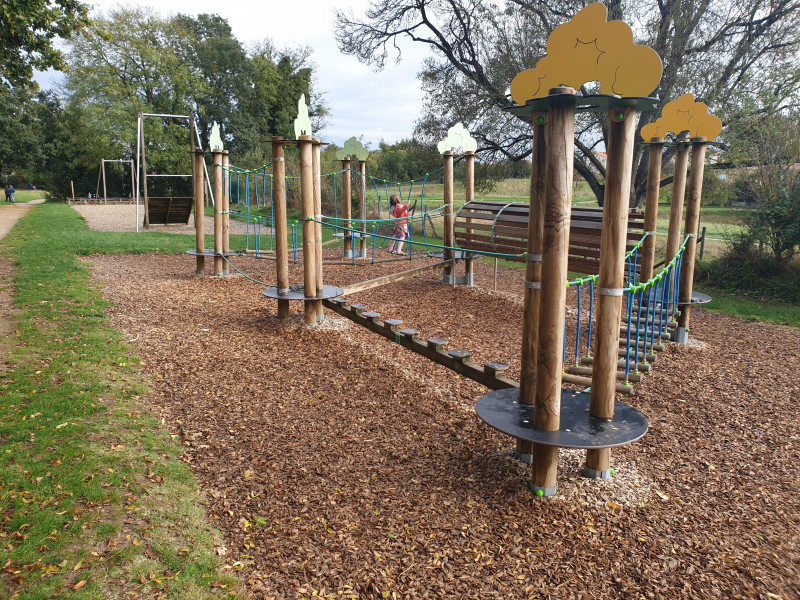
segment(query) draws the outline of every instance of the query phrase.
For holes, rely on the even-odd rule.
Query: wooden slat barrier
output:
[[[465,250],[474,250],[512,254],[522,254],[527,248],[529,205],[525,203],[505,203],[481,201],[473,201],[464,205],[455,218],[455,239],[459,247]],[[602,224],[602,208],[572,207],[571,214],[568,267],[571,272],[593,275],[599,272],[600,239]],[[626,250],[630,250],[644,236],[644,213],[632,210],[629,214]],[[509,258],[509,260],[524,262],[524,257]]]
[[[152,197],[151,195],[148,199],[148,211],[150,224],[187,224],[190,216],[193,204],[193,197]]]
[[[423,342],[419,338],[419,332],[412,329],[399,329],[403,321],[390,319],[381,320],[378,313],[365,311],[366,306],[361,304],[348,305],[347,300],[341,297],[323,300],[323,305],[340,315],[390,340],[447,368],[479,383],[492,390],[519,387],[519,383],[502,375],[507,367],[504,363],[488,362],[482,366],[472,362],[470,352],[463,350],[444,351],[447,340],[432,338]],[[585,386],[591,386],[591,378],[572,374],[563,374],[562,382]],[[623,393],[631,393],[634,387],[617,382],[616,391]]]

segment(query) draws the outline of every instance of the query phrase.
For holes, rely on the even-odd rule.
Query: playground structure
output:
[[[662,124],[666,130],[678,132],[674,192],[664,270],[653,273],[661,153],[666,139],[651,135],[647,198],[644,214],[628,212],[628,203],[636,112],[655,109],[657,99],[616,95],[582,96],[569,86],[538,91],[512,112],[534,124],[533,165],[530,206],[475,202],[468,182],[467,203],[455,218],[452,194],[453,150],[444,148],[444,261],[343,288],[323,285],[319,140],[303,134],[293,141],[273,138],[273,182],[278,198],[285,197],[284,145],[297,144],[299,148],[303,238],[303,286],[288,284],[288,235],[284,202],[274,203],[277,286],[263,291],[265,296],[278,300],[278,318],[289,317],[289,300],[304,301],[304,323],[310,327],[323,320],[323,305],[375,332],[494,390],[477,401],[476,412],[486,423],[517,439],[517,458],[533,465],[530,487],[538,496],[555,495],[558,447],[587,449],[585,476],[597,478],[611,477],[610,448],[637,441],[648,429],[647,419],[633,407],[616,399],[616,392],[631,393],[668,339],[688,342],[690,305],[697,302],[692,292],[693,265],[699,216],[706,137],[682,135],[698,133],[694,123]],[[508,365],[492,361],[477,366],[467,350],[444,351],[447,340],[436,338],[421,342],[417,330],[400,328],[401,320],[387,319],[359,304],[349,305],[344,296],[442,267],[445,283],[472,285],[471,262],[480,254],[525,261],[522,369],[519,384],[503,376]],[[608,168],[604,209],[572,209],[572,142],[576,111],[607,112],[609,117]],[[356,259],[355,239],[359,239],[362,259],[366,236],[383,237],[368,231],[362,192],[361,219],[355,220],[346,209],[342,226],[346,258]],[[567,342],[566,294],[578,296],[575,340]],[[214,156],[216,197],[225,198],[231,184],[224,185],[224,160]],[[692,164],[683,241],[680,224],[690,145]],[[457,283],[454,270],[457,259],[468,264],[464,278]],[[214,245],[215,268],[227,256],[222,243]],[[562,382],[585,386],[586,391],[561,390]],[[564,371],[568,345],[574,354],[574,363]],[[589,275],[569,282],[568,271]],[[466,152],[468,180],[474,155]],[[350,154],[342,155],[343,170],[349,170]],[[356,154],[364,191],[363,160]],[[600,9],[593,5],[586,9],[597,17]],[[706,125],[703,133],[718,135]]]

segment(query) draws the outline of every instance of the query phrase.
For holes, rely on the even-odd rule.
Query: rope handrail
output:
[[[353,222],[361,224],[385,224],[395,222],[402,219],[410,222],[415,221],[419,221],[423,219],[427,216],[443,210],[445,205],[417,215],[396,218],[392,217],[380,219],[362,219],[352,218],[330,217],[323,214],[322,218],[327,221],[340,221]]]
[[[448,250],[468,252],[469,254],[473,254],[492,257],[505,258],[516,258],[525,256],[526,253],[515,254],[495,253],[477,250],[471,250],[465,251],[461,248],[441,245],[436,245],[412,240],[407,238],[404,242],[408,245],[422,246],[429,248],[434,248],[438,250]],[[345,227],[340,225],[332,224],[328,226],[339,230],[352,232],[378,239],[392,240],[392,236],[386,236],[375,233],[367,233],[359,229]],[[313,222],[322,224],[322,221],[310,217],[306,220]]]
[[[567,287],[577,286],[581,286],[587,283],[597,283],[600,274],[597,274],[567,282]],[[624,261],[630,259],[633,254],[639,250],[648,236],[653,234],[649,232],[645,232],[644,236],[625,254]]]

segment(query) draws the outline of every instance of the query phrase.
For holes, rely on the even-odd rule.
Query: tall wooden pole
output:
[[[625,259],[636,115],[633,109],[613,108],[609,110],[609,132],[607,170],[600,247],[596,328],[596,338],[592,376],[590,414],[601,419],[613,419],[614,411],[621,311],[625,270]],[[587,450],[585,476],[606,479],[610,477],[610,448]]]
[[[230,251],[229,238],[229,217],[230,195],[229,154],[226,149],[222,154],[222,165],[223,169],[222,173],[223,191],[220,199],[222,215],[222,251],[224,256],[228,256]],[[230,274],[230,270],[226,261],[223,267],[223,275],[226,276]]]
[[[470,151],[465,153],[465,201],[468,203],[474,200],[475,164],[475,153]],[[465,284],[469,286],[473,286],[474,272],[474,259],[470,258],[465,260]]]
[[[136,198],[135,182],[134,168],[134,160],[132,159],[130,160],[131,174],[131,198],[134,202]]]
[[[106,183],[105,168],[105,164],[106,160],[105,159],[101,159],[102,181],[104,196],[103,196],[105,205],[107,202],[107,192]]]
[[[454,235],[453,212],[453,173],[454,157],[451,150],[444,153],[443,179],[444,211],[444,240],[445,250],[444,254],[446,260],[452,260],[454,255],[452,248]],[[451,263],[444,268],[444,279],[445,283],[452,283],[452,278],[455,277],[455,271]]]
[[[148,195],[147,174],[144,132],[144,122],[143,111],[139,111],[139,117],[140,129],[139,134],[141,141],[141,168],[143,184],[144,208],[144,227],[148,230],[150,226],[149,219],[149,206]],[[199,176],[193,172],[193,179],[200,177],[202,182],[202,171]]]
[[[316,291],[319,298],[323,298],[323,273],[322,240],[322,217],[321,194],[321,146],[320,139],[314,137],[313,142],[313,154],[312,158],[314,193],[314,221],[316,256]],[[316,302],[316,314],[317,321],[320,322],[324,320],[324,314],[322,301],[321,299]]]
[[[276,250],[277,289],[279,295],[289,293],[288,260],[288,235],[286,201],[285,159],[284,152],[283,137],[275,136],[272,140],[273,197]],[[278,319],[285,319],[289,317],[289,300],[278,298]]]
[[[346,157],[342,162],[343,180],[343,188],[342,192],[344,211],[344,225],[345,229],[343,233],[344,241],[344,258],[353,258],[353,241],[352,223],[350,220],[352,216],[351,179],[351,174],[350,169],[351,161],[350,157]]]
[[[576,94],[573,88],[563,87],[550,90],[551,97],[545,136],[546,168],[545,177],[545,204],[542,243],[542,267],[539,326],[537,334],[537,357],[534,396],[535,409],[534,426],[541,431],[557,431],[560,426],[560,413],[568,251],[573,179],[575,110],[573,102],[562,98],[564,94]],[[547,496],[555,495],[558,455],[558,448],[534,443],[530,488],[537,494]]]
[[[542,236],[544,232],[545,162],[547,158],[545,151],[545,125],[547,118],[547,113],[534,112],[531,116],[533,120],[533,144],[531,166],[530,206],[528,220],[528,243],[525,259],[525,289],[522,296],[524,317],[522,332],[522,362],[519,383],[519,401],[524,404],[534,404],[534,385],[536,381],[536,344],[539,327],[539,304],[542,285]],[[533,458],[533,443],[523,440],[517,440],[517,458],[524,462],[530,462]]]
[[[360,187],[360,208],[361,230],[360,249],[359,256],[365,258],[367,253],[366,250],[366,239],[367,225],[366,221],[367,217],[366,204],[366,161],[359,161],[359,171],[361,184]]]
[[[205,274],[205,257],[201,254],[205,251],[204,230],[204,191],[205,189],[203,171],[203,149],[196,149],[193,154],[193,188],[196,237],[196,274],[200,275]]]
[[[692,153],[686,216],[684,234],[693,236],[688,239],[681,264],[679,298],[683,304],[678,319],[677,342],[682,343],[687,343],[690,318],[697,236],[699,226],[706,147],[706,138],[701,137],[692,139]]]
[[[681,224],[683,213],[685,189],[688,166],[688,144],[686,140],[677,140],[677,150],[674,161],[674,174],[672,188],[672,197],[669,216],[669,225],[665,253],[665,262],[670,262],[677,252],[681,244]],[[675,271],[670,276],[673,286],[679,283],[674,279]]]
[[[302,135],[299,139],[300,169],[300,185],[302,208],[303,249],[304,291],[306,298],[312,298],[317,295],[316,276],[316,241],[314,224],[312,220],[314,213],[313,158],[312,137]],[[304,310],[304,321],[307,326],[314,326],[317,322],[316,300],[306,300]]]
[[[524,317],[522,337],[521,372],[519,402],[526,404],[534,404],[537,354],[536,349],[539,322],[542,267],[542,241],[544,226],[545,177],[546,169],[545,134],[546,113],[534,112],[532,116],[534,125],[532,156],[532,169],[530,187],[529,214],[524,293],[523,297]],[[516,452],[517,458],[525,462],[532,462],[533,443],[518,439]]]
[[[642,248],[641,263],[641,281],[648,281],[653,275],[653,270],[656,242],[656,234],[662,162],[664,138],[651,138],[649,146],[649,154],[645,209],[645,220],[644,227],[647,234]]]
[[[223,267],[222,246],[222,203],[221,198],[223,194],[223,186],[222,151],[217,148],[212,151],[212,161],[214,178],[213,183],[213,192],[215,200],[213,224],[214,228],[214,274],[217,276],[222,276]]]

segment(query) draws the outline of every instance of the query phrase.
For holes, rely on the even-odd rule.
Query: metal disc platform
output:
[[[238,251],[230,251],[222,253],[217,254],[214,250],[208,249],[204,249],[201,253],[196,250],[190,250],[185,253],[192,256],[214,257],[219,256],[229,257],[232,256],[240,256],[242,253]]]
[[[310,301],[334,298],[343,295],[344,289],[332,286],[324,285],[322,295],[307,297],[303,285],[291,285],[286,293],[279,293],[276,287],[268,288],[262,291],[263,295],[269,298],[282,300],[305,301]]]
[[[592,417],[589,413],[590,393],[562,390],[561,398],[560,427],[559,431],[545,431],[534,428],[535,406],[519,403],[519,388],[507,388],[490,392],[479,399],[476,405],[476,412],[483,421],[494,428],[513,437],[544,445],[567,448],[590,449],[617,447],[636,441],[648,431],[648,421],[644,415],[629,405],[616,400],[613,420]]]
[[[651,97],[621,97],[614,95],[597,94],[593,95],[569,94],[555,94],[547,96],[528,100],[525,105],[514,105],[502,109],[531,123],[533,111],[544,112],[549,110],[551,101],[560,102],[567,102],[573,104],[577,112],[604,112],[610,109],[621,108],[631,108],[639,112],[653,111],[657,108],[659,99]]]
[[[689,302],[682,300],[678,300],[678,305],[693,305],[706,304],[711,302],[712,298],[705,294],[697,292],[693,292],[691,297],[691,301]]]

